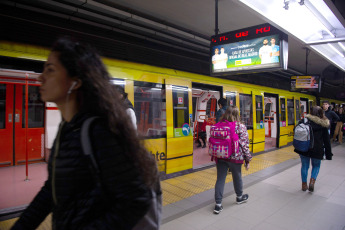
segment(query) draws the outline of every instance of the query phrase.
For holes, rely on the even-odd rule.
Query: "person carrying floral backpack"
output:
[[[233,153],[228,159],[220,158],[215,158],[217,171],[217,180],[215,186],[215,200],[216,204],[214,210],[214,214],[219,214],[223,209],[222,202],[225,182],[228,170],[229,169],[231,170],[233,179],[233,184],[236,194],[236,203],[239,204],[246,202],[249,198],[248,194],[243,194],[243,186],[241,170],[242,170],[242,164],[244,163],[247,170],[249,169],[249,162],[251,161],[252,157],[249,151],[249,142],[248,133],[245,125],[240,122],[239,109],[235,106],[229,106],[220,120],[220,122],[235,122],[235,131],[238,136],[238,140],[239,148],[238,153]]]

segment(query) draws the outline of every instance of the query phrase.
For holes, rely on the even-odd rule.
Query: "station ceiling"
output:
[[[67,34],[78,37],[88,37],[87,41],[92,43],[106,56],[132,61],[172,68],[209,75],[210,37],[215,34],[215,0],[62,0],[58,1],[50,0],[1,0],[0,5],[0,26],[4,29],[1,36],[1,40],[10,40],[44,46],[50,46],[57,36]],[[226,76],[225,78],[274,87],[289,89],[289,76],[304,74],[319,74],[325,82],[321,96],[340,98],[343,92],[345,98],[345,73],[315,52],[310,52],[308,56],[308,65],[306,65],[306,53],[305,44],[289,34],[289,49],[288,70],[269,73],[263,73],[252,75],[244,75]],[[274,24],[251,10],[237,0],[218,0],[218,23],[219,33],[231,31],[266,23]],[[343,0],[328,0],[328,4],[333,4],[339,15],[344,15],[345,4]],[[345,25],[345,20],[342,16],[338,19]],[[156,53],[146,57],[145,53]]]

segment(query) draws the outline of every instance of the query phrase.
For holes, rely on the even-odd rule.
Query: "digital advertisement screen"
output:
[[[224,72],[244,70],[253,69],[272,68],[281,67],[280,60],[280,39],[279,35],[272,35],[244,41],[227,44],[223,44],[213,47],[212,65],[212,69],[214,73],[220,72]]]
[[[296,92],[320,92],[321,84],[319,75],[312,75],[310,76],[291,76],[291,91]]]
[[[273,71],[287,69],[288,63],[288,36],[284,33],[270,24],[267,23],[217,35],[211,36],[210,57],[210,71],[212,76],[218,76],[230,74],[253,73],[264,71]]]

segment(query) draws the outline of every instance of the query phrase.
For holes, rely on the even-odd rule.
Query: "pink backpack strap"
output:
[[[229,122],[227,121],[229,125],[230,129],[230,133],[231,137],[234,141],[238,141],[239,138],[237,134],[236,133],[236,122]]]

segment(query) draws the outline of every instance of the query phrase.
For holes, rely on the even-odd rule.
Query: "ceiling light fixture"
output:
[[[329,48],[330,47],[343,58],[344,58],[344,56],[339,50],[335,48],[332,44],[328,43]]]
[[[345,46],[340,42],[338,42],[339,46],[345,51]]]
[[[345,33],[345,27],[339,20],[340,14],[336,9],[331,1],[317,0],[283,0],[285,1],[269,0],[262,1],[254,0],[237,0],[258,13],[268,22],[284,31],[290,36],[292,35],[302,41],[306,46],[311,47],[324,57],[343,70],[345,69],[345,58],[341,58],[336,51],[328,46],[327,43],[332,43],[338,51],[344,48],[339,48],[338,42],[342,42],[344,45]]]

